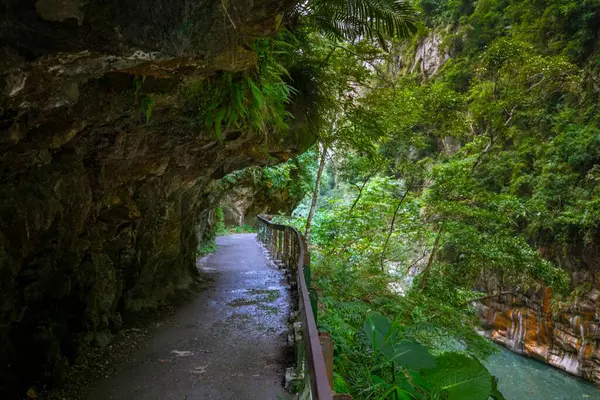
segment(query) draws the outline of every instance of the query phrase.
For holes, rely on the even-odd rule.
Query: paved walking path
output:
[[[267,259],[253,234],[238,234],[217,238],[218,251],[208,259],[202,269],[213,276],[214,286],[200,294],[193,302],[177,313],[173,319],[158,328],[146,345],[134,354],[115,376],[99,382],[92,388],[89,400],[151,400],[244,399],[273,400],[291,398],[282,388],[286,355],[287,322],[290,294],[282,271],[275,268]]]

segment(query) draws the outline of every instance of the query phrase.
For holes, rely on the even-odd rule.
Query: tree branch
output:
[[[349,211],[349,214],[353,214],[352,213],[354,209],[361,197],[364,189],[372,177],[376,175],[382,167],[380,165],[376,170],[366,177],[365,181],[362,186],[354,185],[359,188],[359,192],[351,207]]]
[[[320,183],[322,176],[323,171],[326,161],[328,146],[326,143],[323,143],[322,148],[322,153],[320,159],[313,195],[310,212],[307,218],[305,230],[305,239],[307,243],[310,243],[311,225],[312,219],[315,213],[319,195]]]
[[[473,302],[477,302],[494,298],[509,294],[514,296],[518,296],[518,293],[517,293],[510,291],[503,291],[505,292],[501,292],[481,297],[477,298],[470,299],[460,304],[460,306],[465,306]]]
[[[390,227],[388,234],[381,253],[380,264],[382,271],[384,270],[385,253],[390,239],[393,232],[394,227],[398,211],[406,198],[411,189],[412,185],[411,183],[406,189],[403,195],[397,205],[395,209]]]

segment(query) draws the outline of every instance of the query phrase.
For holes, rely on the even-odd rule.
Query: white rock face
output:
[[[418,68],[426,77],[430,77],[438,72],[438,71],[449,58],[448,54],[441,50],[440,46],[442,42],[442,38],[440,34],[436,32],[431,32],[428,36],[421,41],[417,48],[414,61],[410,71],[412,74]]]

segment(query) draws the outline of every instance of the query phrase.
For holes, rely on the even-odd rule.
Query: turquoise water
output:
[[[590,384],[549,366],[528,358],[520,356],[501,347],[499,352],[491,357],[484,363],[490,372],[499,378],[499,388],[507,400],[600,400],[600,390]]]

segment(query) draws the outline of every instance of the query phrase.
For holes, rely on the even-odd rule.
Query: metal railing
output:
[[[303,342],[300,357],[297,357],[297,362],[303,364],[298,366],[308,377],[307,387],[310,392],[302,397],[320,400],[333,400],[331,385],[332,373],[332,357],[328,357],[327,367],[323,351],[332,355],[332,346],[329,346],[329,353],[322,348],[321,341],[328,336],[324,335],[320,336],[316,322],[316,297],[311,289],[310,256],[307,248],[307,244],[300,232],[291,226],[272,223],[269,215],[259,215],[259,240],[263,243],[274,259],[281,262],[288,268],[291,275],[292,286],[296,286],[298,319],[301,324]]]

